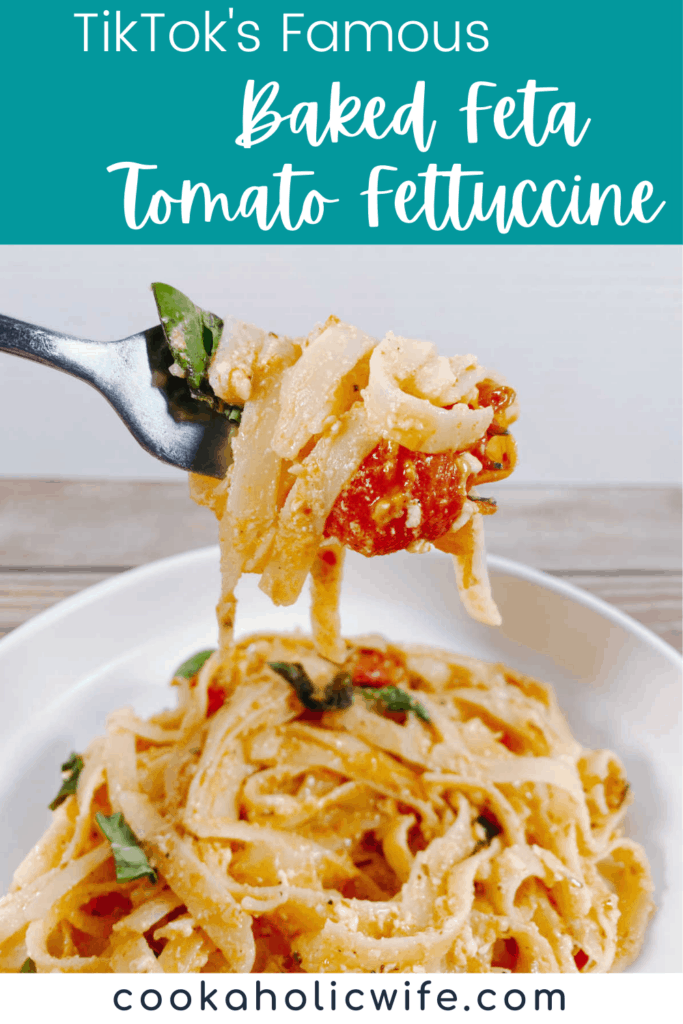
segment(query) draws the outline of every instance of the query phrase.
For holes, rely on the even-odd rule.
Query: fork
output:
[[[0,350],[53,367],[89,383],[108,400],[135,438],[151,455],[175,467],[218,478],[223,478],[232,460],[230,441],[237,427],[223,415],[190,396],[183,381],[168,372],[173,359],[160,325],[118,341],[102,342],[77,338],[17,320],[0,314]]]

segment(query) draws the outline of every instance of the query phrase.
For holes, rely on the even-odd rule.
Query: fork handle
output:
[[[76,338],[27,323],[0,314],[0,350],[50,366],[83,380],[97,389],[110,403],[139,443],[151,454],[176,467],[220,478],[224,477],[231,458],[230,441],[234,428],[224,416],[216,414],[201,419],[178,415],[173,411],[156,363],[160,347],[165,350],[170,363],[161,326],[118,341],[100,342]]]
[[[159,409],[166,411],[166,399],[156,387],[148,359],[147,348],[140,350],[140,345],[151,332],[115,341],[103,342],[77,338],[28,323],[0,314],[0,350],[49,366],[82,380],[95,388],[109,401],[141,444],[149,449],[149,443],[140,421],[146,419],[145,408],[159,414]]]
[[[34,325],[0,314],[0,351],[5,351],[58,369],[98,386],[102,385],[102,357],[105,346],[101,343],[80,339]]]

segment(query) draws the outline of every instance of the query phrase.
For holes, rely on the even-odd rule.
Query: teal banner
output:
[[[288,3],[238,0],[235,5],[187,0],[110,8],[76,0],[37,0],[4,4],[0,65],[3,155],[0,165],[0,243],[575,244],[681,244],[681,228],[681,0],[663,0],[652,9],[632,0],[576,0],[570,5],[537,0],[465,0],[461,3],[400,0],[292,0]]]

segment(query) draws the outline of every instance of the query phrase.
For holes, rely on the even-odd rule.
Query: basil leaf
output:
[[[351,676],[348,672],[342,671],[337,673],[325,688],[323,702],[325,710],[343,710],[351,706],[353,701],[353,686]]]
[[[24,962],[21,967],[19,973],[37,973],[36,966],[33,960],[29,956]]]
[[[151,285],[165,337],[173,358],[172,375],[185,378],[190,396],[196,400],[206,403],[215,411],[227,416],[230,422],[239,425],[242,412],[241,407],[227,404],[213,392],[208,380],[208,373],[211,360],[219,345],[225,322],[216,315],[197,306],[179,290],[161,282],[156,282]]]
[[[178,678],[191,679],[203,666],[210,656],[214,653],[214,649],[208,649],[195,654],[182,663],[174,672],[173,678]]]
[[[84,766],[84,762],[80,755],[72,753],[67,761],[62,764],[61,769],[63,776],[63,781],[60,789],[57,795],[49,805],[49,809],[54,811],[59,806],[66,800],[68,796],[76,793],[79,776]]]
[[[359,688],[364,698],[368,701],[381,703],[386,711],[393,712],[413,712],[419,718],[427,723],[431,721],[428,713],[422,704],[397,686],[388,686],[381,688],[363,687]]]
[[[342,671],[337,673],[321,692],[317,691],[313,683],[303,667],[300,663],[273,662],[268,665],[285,679],[294,689],[300,702],[309,710],[315,711],[336,710],[343,710],[351,706],[353,698],[353,687],[350,673]]]
[[[468,496],[469,500],[473,500],[474,501],[492,505],[497,506],[496,500],[490,497],[481,497],[470,494]]]
[[[208,311],[200,310],[201,321],[202,325],[202,340],[206,356],[207,365],[215,353],[218,347],[222,334],[224,326],[224,321],[216,315]]]
[[[147,876],[154,883],[157,879],[157,873],[150,865],[145,854],[132,831],[126,822],[121,812],[117,812],[108,817],[100,813],[95,814],[96,822],[105,837],[109,840],[114,858],[117,882],[123,882],[130,881]]]
[[[480,825],[484,831],[486,837],[484,841],[482,841],[482,845],[488,845],[496,835],[500,834],[502,830],[498,823],[481,814],[476,820],[476,823]]]
[[[163,330],[176,364],[180,367],[189,383],[193,388],[198,388],[202,382],[209,362],[219,342],[223,327],[223,321],[212,313],[200,309],[183,293],[169,285],[159,282],[154,282],[152,288]]]

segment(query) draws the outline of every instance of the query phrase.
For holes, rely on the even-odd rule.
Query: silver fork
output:
[[[173,466],[221,479],[232,461],[230,441],[236,427],[225,417],[189,395],[185,383],[167,371],[173,360],[160,325],[119,341],[101,342],[77,338],[20,321],[0,314],[0,350],[53,367],[89,383],[108,400],[138,442],[152,455]]]

